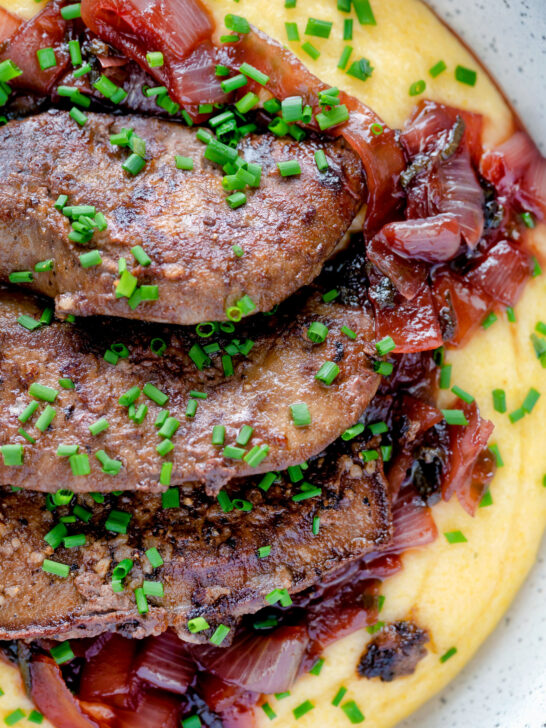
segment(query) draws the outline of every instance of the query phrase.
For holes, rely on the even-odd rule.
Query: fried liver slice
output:
[[[360,209],[365,198],[365,177],[359,157],[342,141],[316,136],[299,142],[267,133],[244,136],[237,151],[246,161],[262,165],[260,186],[246,188],[247,204],[230,210],[222,183],[224,172],[220,165],[204,159],[204,144],[197,139],[195,129],[160,119],[92,113],[81,128],[63,111],[54,110],[0,126],[0,279],[6,280],[13,271],[33,271],[37,262],[54,258],[54,270],[35,274],[30,287],[55,299],[58,313],[82,316],[105,315],[180,324],[193,324],[210,320],[226,320],[226,310],[247,294],[255,304],[254,312],[267,311],[315,278]],[[61,194],[68,195],[68,205],[91,205],[104,214],[109,228],[95,232],[87,247],[70,240],[71,221],[53,206]],[[141,284],[159,285],[159,300],[146,301],[133,308],[126,297],[115,298],[119,259],[124,257]],[[146,141],[146,167],[134,176],[121,168],[131,150],[110,143],[110,136],[125,126]],[[84,269],[78,257],[88,248],[99,249],[102,264]],[[297,158],[301,168],[300,175],[283,178],[276,163]],[[151,265],[142,267],[132,257],[131,247],[141,245],[151,259]],[[318,171],[314,156],[318,149],[325,151],[329,165],[326,172]],[[176,154],[192,158],[194,170],[178,170],[175,165]],[[245,251],[241,258],[232,250],[235,244]]]
[[[220,332],[209,338],[200,338],[193,329],[94,317],[72,323],[57,321],[30,331],[17,323],[24,314],[37,322],[47,302],[20,291],[0,287],[0,446],[19,443],[24,451],[22,466],[9,466],[0,456],[0,484],[52,492],[63,487],[77,492],[129,490],[164,490],[159,478],[164,460],[173,461],[171,484],[200,480],[213,493],[232,478],[295,465],[320,452],[360,417],[377,389],[379,377],[374,371],[368,354],[373,351],[373,323],[363,306],[354,297],[360,278],[351,283],[351,263],[340,274],[348,286],[333,302],[324,303],[321,287],[306,290],[287,301],[275,316],[255,316],[238,325],[230,335]],[[134,406],[146,405],[149,411],[140,425],[129,417],[129,408],[118,403],[121,396],[134,387],[142,388],[150,382],[169,398],[164,408],[181,424],[172,439],[175,448],[164,457],[155,449],[162,441],[155,421],[161,407],[142,393]],[[43,433],[34,426],[47,404],[43,403],[23,427],[36,442],[31,445],[20,432],[19,416],[32,400],[28,387],[36,382],[58,390],[53,421]],[[258,465],[224,456],[224,448],[211,444],[214,425],[225,426],[225,445],[234,446],[243,424],[252,426],[252,438],[243,448],[247,455],[253,447],[269,446],[269,453]],[[69,458],[56,455],[62,444],[78,444],[79,454],[88,455],[91,474],[74,476]],[[292,420],[290,404],[305,402],[313,421],[309,426],[297,427]],[[335,362],[340,372],[329,387],[314,378],[324,361]],[[324,343],[311,343],[306,332],[313,321],[324,323],[330,330]],[[118,475],[108,474],[95,456],[100,450],[122,463]],[[116,343],[126,345],[128,355],[113,365],[104,360],[105,351]],[[215,341],[220,348],[197,367],[190,354]],[[188,402],[195,391],[208,395],[198,400],[195,416],[185,416]],[[161,337],[167,348],[161,357],[151,352],[150,342]],[[88,426],[105,417],[109,428],[94,436]],[[71,378],[75,389],[61,389],[59,378]],[[358,334],[354,340],[341,330],[345,326]],[[234,372],[226,377],[225,368],[231,364]],[[230,355],[239,346],[246,354]]]
[[[225,490],[235,507],[225,513],[215,498],[209,498],[192,483],[179,487],[179,507],[163,508],[160,494],[106,495],[103,503],[96,503],[90,495],[78,495],[71,505],[48,511],[44,493],[0,491],[0,601],[0,639],[31,638],[51,636],[76,638],[112,631],[136,637],[159,633],[172,626],[183,640],[206,641],[218,624],[234,627],[242,616],[267,606],[266,596],[278,588],[296,594],[369,551],[382,551],[392,539],[392,522],[387,483],[377,462],[364,464],[357,454],[363,445],[356,440],[346,444],[340,439],[310,462],[304,478],[321,493],[300,501],[292,499],[305,491],[284,473],[265,492],[258,477],[233,481]],[[68,526],[70,533],[85,533],[87,543],[79,548],[50,548],[43,538],[77,502],[93,513],[88,523],[79,522]],[[164,583],[164,599],[148,597],[149,611],[144,616],[137,611],[133,591],[145,579]],[[124,591],[115,593],[110,585],[114,566],[127,557],[135,563],[124,584]],[[112,533],[104,525],[112,509],[132,514],[126,534]],[[42,571],[44,557],[70,565],[70,573],[66,579]],[[204,617],[212,629],[192,635],[187,630],[187,619]],[[156,547],[165,564],[154,570],[144,552]],[[270,554],[260,559],[258,548],[270,545]],[[320,517],[320,531],[313,534],[313,519]]]

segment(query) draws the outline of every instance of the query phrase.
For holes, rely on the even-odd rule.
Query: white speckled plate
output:
[[[399,728],[546,728],[546,544],[545,540],[536,565],[511,608],[497,628],[457,679],[410,718],[400,724]],[[497,80],[524,123],[544,152],[546,148],[546,0],[428,0],[428,4],[451,26],[482,60]]]

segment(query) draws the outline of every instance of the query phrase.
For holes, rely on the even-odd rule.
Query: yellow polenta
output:
[[[355,667],[369,635],[363,630],[329,647],[320,676],[307,675],[300,679],[288,698],[268,700],[278,716],[273,722],[262,716],[262,725],[274,728],[346,728],[349,723],[344,713],[330,703],[341,684],[348,688],[346,699],[355,699],[366,715],[367,728],[388,728],[409,714],[453,678],[496,625],[534,561],[546,520],[546,489],[541,486],[546,467],[546,373],[534,355],[529,335],[544,312],[546,300],[546,276],[532,279],[516,309],[517,324],[510,324],[502,317],[486,331],[480,331],[464,349],[448,354],[453,367],[452,381],[475,396],[484,415],[495,422],[493,441],[498,444],[505,464],[498,472],[491,487],[493,506],[480,509],[473,520],[454,502],[433,508],[439,532],[461,529],[469,542],[449,546],[443,537],[423,551],[406,554],[403,572],[384,583],[385,604],[381,618],[387,621],[410,617],[431,631],[432,639],[427,657],[419,664],[415,674],[389,684],[357,678]],[[454,80],[454,69],[457,64],[479,69],[473,57],[420,0],[380,0],[373,3],[377,26],[360,26],[355,18],[353,41],[342,41],[343,18],[332,0],[299,0],[295,9],[285,9],[282,0],[208,0],[221,32],[225,13],[238,13],[280,41],[286,42],[285,21],[297,22],[302,41],[308,16],[334,22],[330,39],[309,38],[322,54],[313,62],[297,42],[286,43],[323,81],[347,90],[376,110],[390,126],[401,126],[416,102],[407,92],[411,84],[420,79],[426,80],[426,97],[483,113],[486,119],[485,143],[490,146],[503,141],[512,131],[512,114],[497,90],[481,69],[473,89]],[[544,393],[532,413],[513,425],[492,409],[491,389],[505,388],[509,411],[519,406],[531,386]],[[17,707],[30,708],[16,671],[0,664],[0,684],[5,694],[0,699],[0,718]],[[364,83],[335,68],[344,45],[353,46],[353,59],[368,57],[375,69],[371,78]],[[33,0],[0,0],[0,4],[28,18],[39,7]],[[314,703],[315,709],[296,722],[291,710],[308,698]],[[429,76],[428,69],[442,58],[448,70],[434,80]],[[534,231],[537,246],[546,253],[546,228],[542,226]],[[438,658],[454,645],[458,654],[442,665]]]

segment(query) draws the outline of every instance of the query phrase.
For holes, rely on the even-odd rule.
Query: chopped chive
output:
[[[162,494],[162,502],[163,508],[179,507],[179,494],[178,489],[170,488],[169,490]],[[159,483],[164,486],[170,486],[173,467],[173,462],[163,462],[160,473]]]
[[[271,552],[271,547],[272,546],[268,545],[267,546],[259,547],[258,550],[258,556],[260,559],[265,558],[269,556]]]
[[[531,413],[531,412],[541,395],[535,388],[531,388],[525,398],[522,404],[522,409],[527,413]]]
[[[45,272],[53,270],[54,264],[54,259],[48,259],[46,260],[40,261],[36,263],[34,268],[35,272]]]
[[[337,364],[331,361],[327,361],[322,364],[319,370],[315,375],[315,379],[323,383],[328,386],[331,385],[336,378],[339,374],[339,368]]]
[[[210,628],[210,626],[206,620],[202,617],[196,617],[188,620],[187,625],[188,631],[193,634],[206,630]]]
[[[292,605],[292,600],[286,588],[275,588],[270,593],[265,596],[265,600],[271,605],[278,603],[285,607]]]
[[[136,260],[141,266],[145,267],[149,266],[152,262],[150,258],[144,250],[140,245],[136,245],[131,248],[131,251]]]
[[[327,292],[322,295],[322,298],[325,303],[331,302],[332,301],[339,296],[339,291],[336,289],[331,289],[331,290]]]
[[[56,415],[56,411],[55,408],[48,404],[44,409],[38,418],[35,424],[36,429],[43,433],[47,430]]]
[[[371,462],[379,459],[379,453],[378,451],[374,449],[369,449],[371,450],[365,450],[360,453],[360,455],[364,462]]]
[[[337,706],[335,707],[339,706],[343,698],[347,692],[347,688],[343,686],[341,686],[332,701],[332,705]]]
[[[39,400],[44,401],[51,403],[55,401],[57,397],[59,392],[55,389],[51,387],[35,382],[30,385],[29,390],[29,394]]]
[[[278,716],[267,702],[261,705],[261,707],[266,716],[271,720],[273,720]]]
[[[56,453],[57,457],[69,457],[78,453],[79,447],[77,444],[70,444],[72,445],[64,444],[59,444]]]
[[[497,316],[494,312],[490,312],[483,320],[481,324],[481,325],[484,329],[488,329],[490,326],[496,322],[498,317]]]
[[[344,48],[340,57],[339,61],[337,65],[338,68],[344,70],[346,67],[352,53],[353,49],[352,47],[347,45]]]
[[[457,653],[457,649],[456,647],[452,647],[444,653],[439,659],[441,663],[444,663],[452,657]]]
[[[85,64],[73,72],[74,79],[75,78],[79,78],[91,72],[92,69],[90,64]]]
[[[322,668],[324,664],[325,660],[324,658],[318,658],[311,668],[310,667],[309,673],[316,676],[320,675]]]
[[[103,472],[109,475],[115,476],[119,473],[123,466],[121,461],[111,458],[107,454],[104,450],[98,450],[94,455],[101,464]]]
[[[230,628],[220,623],[216,629],[210,639],[210,642],[215,645],[218,646],[222,643],[227,635],[230,631]]]
[[[224,92],[227,93],[231,92],[246,85],[247,83],[247,77],[242,74],[238,74],[234,76],[227,79],[220,84]]]
[[[365,428],[365,425],[361,423],[358,423],[344,431],[341,436],[344,441],[349,441],[363,432]]]
[[[161,438],[171,439],[180,427],[180,422],[175,418],[169,415],[159,430],[158,433]]]
[[[241,429],[237,435],[236,442],[237,445],[246,446],[250,440],[252,436],[253,432],[253,428],[249,425],[246,424],[241,427]]]
[[[451,364],[445,364],[440,368],[439,387],[441,389],[449,389],[451,380],[452,366]]]
[[[243,63],[239,68],[239,71],[246,76],[252,79],[261,85],[266,85],[269,80],[269,76],[268,76],[253,66],[247,63]]]
[[[44,716],[39,712],[37,710],[33,709],[29,714],[28,718],[27,720],[32,723],[37,724],[42,724],[44,720]]]
[[[446,70],[447,66],[443,60],[440,60],[429,69],[429,74],[432,78],[436,78],[439,75]]]
[[[169,396],[160,390],[154,385],[150,382],[147,382],[143,388],[143,394],[161,407],[162,407],[168,402]]]
[[[425,91],[426,87],[426,82],[421,79],[411,84],[409,90],[409,95],[414,96],[419,95]]]
[[[474,402],[474,397],[456,385],[451,388],[451,390],[454,394],[462,400],[468,403]]]
[[[102,263],[102,259],[98,250],[93,250],[82,254],[79,257],[80,263],[83,268],[88,268],[100,265]]]
[[[24,328],[30,331],[33,331],[41,326],[40,322],[25,314],[22,315],[17,318],[17,323]]]
[[[63,540],[63,544],[64,548],[73,548],[78,547],[85,546],[86,542],[86,538],[85,534],[76,534],[65,537]]]
[[[460,65],[457,65],[455,71],[455,79],[459,82],[473,87],[476,83],[477,77],[477,72]]]
[[[373,367],[376,372],[383,376],[388,376],[392,373],[394,366],[392,362],[374,362]]]
[[[448,425],[461,425],[465,426],[469,424],[469,423],[463,411],[459,409],[442,409],[441,411]]]
[[[144,167],[146,162],[144,158],[137,154],[133,153],[125,160],[126,161],[122,164],[122,168],[131,175],[136,176]]]
[[[320,526],[320,518],[319,516],[315,516],[313,517],[312,528],[312,534],[316,536],[319,532]]]
[[[84,507],[78,504],[76,504],[73,509],[74,515],[85,523],[87,523],[91,520],[92,516],[92,512],[88,510]]]
[[[87,121],[87,117],[81,110],[74,106],[70,109],[69,116],[81,126],[85,125]]]
[[[108,429],[109,425],[108,420],[104,417],[91,424],[88,428],[90,433],[95,436]]]
[[[392,456],[392,445],[384,445],[380,446],[381,455],[383,462],[389,462]]]
[[[301,168],[299,162],[296,160],[289,160],[285,161],[277,162],[277,166],[280,172],[282,177],[296,176],[301,174]]]
[[[269,472],[264,475],[261,480],[258,484],[258,487],[266,493],[270,488],[277,478],[277,472]]]
[[[382,421],[373,423],[368,426],[372,434],[375,435],[386,433],[388,431],[388,427],[386,423]]]
[[[293,22],[285,22],[285,27],[288,41],[299,41],[300,37],[298,28],[297,23]]]
[[[241,206],[245,204],[247,200],[246,195],[242,192],[237,192],[225,198],[231,209],[236,209]]]
[[[313,703],[309,700],[306,700],[295,708],[292,711],[295,719],[298,720],[315,707]]]
[[[542,274],[542,269],[536,257],[534,255],[532,258],[533,268],[532,273],[532,277],[536,277]]]
[[[106,530],[117,533],[126,534],[129,523],[133,515],[113,508],[110,512],[105,523]]]
[[[229,446],[225,446],[222,454],[226,458],[237,460],[241,460],[246,451],[242,448],[228,445]]]
[[[78,4],[73,4],[67,5],[61,8],[61,15],[63,19],[68,20],[76,19],[81,17],[81,3],[76,3]]]
[[[70,570],[69,565],[62,563],[50,560],[51,559],[45,559],[42,564],[42,570],[47,573],[53,574],[62,578],[67,578],[69,574]]]
[[[55,550],[57,548],[61,545],[64,537],[68,535],[67,529],[64,523],[59,523],[53,528],[48,532],[44,535],[44,541]]]
[[[329,38],[331,30],[333,23],[328,21],[321,20],[310,17],[307,21],[305,32],[306,35],[309,35],[322,38]]]
[[[315,118],[322,132],[325,130],[343,123],[349,119],[349,112],[345,104],[341,104],[328,110],[323,111],[317,114]]]
[[[380,356],[384,356],[395,349],[396,345],[394,341],[391,336],[387,336],[375,344],[377,352]]]
[[[320,55],[320,51],[309,42],[302,43],[301,49],[314,60],[318,59]]]
[[[9,274],[9,282],[14,283],[31,283],[34,279],[33,275],[31,271],[20,271],[14,272]]]
[[[340,706],[346,715],[349,720],[350,724],[358,724],[362,723],[365,719],[365,717],[358,706],[354,700],[350,700]]]
[[[69,44],[69,50],[71,61],[74,66],[81,66],[82,62],[82,56],[81,51],[80,44],[78,40],[70,40],[68,46]]]
[[[174,162],[177,169],[183,169],[187,171],[193,168],[193,159],[190,157],[182,157],[178,155],[174,157]]]
[[[488,507],[492,505],[493,505],[493,501],[491,493],[489,489],[484,493],[479,503],[479,508]]]
[[[493,403],[494,408],[497,412],[501,413],[505,413],[507,409],[506,402],[506,397],[504,389],[496,389],[492,391]]]
[[[508,414],[510,422],[513,424],[515,423],[524,417],[526,413],[522,406],[520,407]]]
[[[25,714],[21,708],[17,708],[17,709],[9,713],[4,719],[4,723],[9,726],[15,725],[17,723],[25,717]]]
[[[501,455],[498,445],[494,443],[491,443],[488,448],[494,456],[495,458],[497,467],[502,467],[504,466],[504,462]]]
[[[150,52],[146,53],[146,60],[148,64],[151,68],[162,67],[164,64],[164,60],[163,53],[158,51]]]
[[[149,608],[146,597],[142,588],[140,587],[134,590],[134,594],[138,612],[141,614],[146,614],[149,610]]]
[[[310,425],[312,420],[307,404],[303,402],[293,404],[289,407],[293,422],[296,427],[304,427]]]
[[[353,5],[358,19],[361,25],[376,25],[376,20],[372,9],[369,0],[353,0]]]
[[[162,582],[156,581],[144,580],[142,585],[143,591],[145,596],[151,596],[159,598],[164,598],[164,586]]]
[[[344,19],[343,32],[343,40],[353,40],[353,18],[348,18]]]
[[[448,532],[444,532],[444,536],[449,544],[466,543],[468,539],[464,535],[460,530],[456,530]]]
[[[230,30],[236,33],[247,34],[250,32],[250,25],[247,20],[243,17],[238,15],[231,14],[227,14],[224,19],[225,26]]]
[[[46,70],[53,67],[57,66],[57,62],[55,54],[53,48],[44,48],[36,51],[37,59],[40,66],[41,70]]]

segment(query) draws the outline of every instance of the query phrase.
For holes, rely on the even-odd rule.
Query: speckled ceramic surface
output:
[[[441,693],[409,719],[400,724],[399,728],[546,728],[546,545],[545,541],[535,567],[511,608],[497,628],[462,674]],[[428,0],[428,4],[433,7],[477,54],[499,82],[507,96],[542,149],[546,151],[546,0]]]

